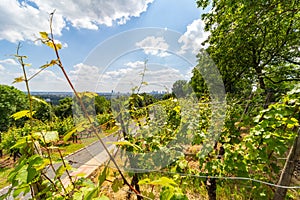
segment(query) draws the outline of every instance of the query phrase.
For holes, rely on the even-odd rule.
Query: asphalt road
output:
[[[74,169],[78,169],[79,167],[83,165],[94,157],[95,157],[99,154],[105,151],[103,146],[101,145],[100,141],[97,141],[77,151],[65,157],[64,158],[65,162],[68,162]],[[117,137],[112,134],[102,139],[105,144],[107,148],[111,146],[111,142],[117,141]],[[52,179],[54,178],[55,174],[51,168],[49,167],[47,171],[47,175]],[[62,164],[62,162],[54,164],[54,166],[55,170],[59,168]],[[63,178],[67,175],[63,174],[62,178]]]
[[[100,162],[100,159],[98,155],[104,152],[104,148],[99,141],[97,141],[65,157],[65,162],[67,162],[75,169],[77,169],[93,158],[99,159],[99,162],[99,163],[104,161],[102,159]],[[102,139],[108,149],[111,145],[114,145],[110,143],[116,141],[117,141],[117,137],[112,134]],[[52,180],[55,176],[55,174],[53,171],[49,166],[46,173]],[[6,187],[1,189],[0,192],[0,196],[7,193],[9,189],[9,186]],[[27,199],[31,198],[30,194],[28,194],[22,197],[20,195],[20,199]],[[62,164],[63,163],[55,163],[54,166],[55,170],[59,168]],[[13,200],[14,198],[9,196],[8,200]],[[66,177],[66,173],[64,174],[63,174],[62,178]]]

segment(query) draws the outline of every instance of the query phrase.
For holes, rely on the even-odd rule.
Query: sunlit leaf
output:
[[[33,166],[37,171],[43,170],[44,168],[50,164],[50,160],[45,158],[44,159],[43,157],[42,162],[35,163]]]
[[[39,138],[40,139],[46,143],[54,142],[59,140],[58,132],[56,131],[43,131],[41,132],[34,132],[33,135],[35,138]]]
[[[116,142],[112,142],[113,144],[121,146],[130,146],[137,150],[142,150],[140,149],[142,148],[137,145],[133,144],[128,141],[120,141]]]
[[[54,45],[52,41],[47,41],[49,42],[45,42],[45,44],[53,49],[55,49]],[[57,50],[61,49],[62,48],[62,44],[58,43],[56,44],[55,45]]]
[[[66,164],[66,168],[64,165],[62,165],[57,169],[55,174],[57,175],[55,177],[57,178],[62,176],[66,170],[69,170],[73,168],[68,164]]]
[[[166,177],[162,177],[158,179],[153,181],[149,181],[151,180],[147,178],[138,182],[140,183],[138,184],[143,185],[143,184],[158,185],[167,187],[171,187],[172,188],[177,186],[176,182],[173,180]]]
[[[62,44],[58,43],[56,45],[57,49],[61,49],[62,48]]]
[[[42,39],[48,39],[48,33],[44,32],[40,32],[40,35]]]
[[[31,63],[24,63],[24,66],[28,66],[28,67],[32,65]]]
[[[93,92],[78,92],[79,97],[84,97],[85,96],[86,97],[93,98],[97,96],[97,93]]]
[[[19,77],[14,79],[13,83],[12,81],[13,85],[15,83],[17,83],[25,81],[24,77],[22,76]]]
[[[21,183],[25,183],[27,182],[28,170],[27,172],[28,165],[23,165],[22,167],[18,172],[17,177],[16,175],[16,180],[20,181],[18,182]]]
[[[26,139],[21,139],[23,140],[18,140],[16,144],[11,147],[11,149],[14,149],[23,148],[27,146],[27,142]]]
[[[30,110],[24,110],[20,111],[16,113],[15,113],[12,115],[10,116],[16,120],[20,119],[24,117],[30,117]],[[31,113],[33,114],[36,112],[34,111]]]
[[[64,136],[63,140],[66,142],[71,138],[73,134],[77,132],[77,127],[73,129]]]
[[[98,191],[98,188],[94,188],[93,190],[87,192],[84,196],[84,200],[89,200],[93,199],[93,197],[97,195]]]
[[[32,96],[31,95],[31,99],[38,102],[43,104],[48,105],[48,104],[45,100],[37,98],[38,97]]]

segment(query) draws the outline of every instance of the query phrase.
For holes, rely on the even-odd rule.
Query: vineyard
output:
[[[56,57],[40,67],[38,72],[29,78],[27,56],[21,54],[21,45],[18,46],[14,58],[19,64],[23,76],[15,78],[14,82],[25,84],[27,90],[25,94],[12,86],[0,85],[0,125],[1,187],[8,186],[9,190],[0,199],[17,198],[28,195],[33,199],[93,199],[97,200],[118,199],[160,199],[164,200],[221,199],[300,199],[300,125],[300,101],[299,2],[294,0],[284,2],[259,0],[254,3],[250,1],[236,3],[231,0],[212,0],[214,12],[208,12],[202,16],[211,35],[207,41],[208,47],[200,50],[197,56],[198,62],[192,71],[192,76],[189,81],[176,80],[171,91],[158,98],[142,91],[147,85],[143,78],[147,72],[147,60],[140,75],[141,81],[132,90],[130,94],[116,94],[109,100],[89,91],[79,93],[65,70],[60,54],[61,45],[53,36],[52,23],[55,11],[50,16],[50,32],[40,32],[39,41],[54,51]],[[61,99],[57,105],[52,105],[43,99],[31,94],[30,81],[49,67],[59,67],[74,95]],[[72,166],[64,158],[68,155],[97,141],[109,159],[88,178],[83,175],[71,176]],[[197,0],[199,8],[208,8],[209,0]],[[119,140],[106,142],[102,138],[112,135]],[[53,177],[46,173],[45,168],[51,168],[55,173]],[[108,144],[116,145],[113,150],[108,148]],[[69,184],[64,183],[64,178],[68,178]]]

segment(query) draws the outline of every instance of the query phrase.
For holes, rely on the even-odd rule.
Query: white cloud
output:
[[[125,68],[127,69],[122,68],[120,69],[119,69],[115,71],[109,71],[104,74],[105,75],[107,75],[104,77],[111,78],[119,78],[129,73],[130,72],[134,71],[133,70],[132,68]]]
[[[13,59],[3,59],[5,60],[0,60],[0,63],[6,65],[18,65],[18,63]]]
[[[5,67],[4,66],[0,64],[0,73],[4,71],[5,71]]]
[[[20,3],[16,0],[1,0],[0,3],[0,40],[5,39],[11,42],[15,42],[29,39],[30,40],[35,40],[39,31],[44,31],[49,29],[49,23],[48,21],[49,17],[49,13],[54,9],[48,10],[43,10],[35,8],[24,3]],[[56,15],[53,21],[53,27],[55,27],[54,34],[61,35],[61,31],[65,25],[65,21],[61,15]]]
[[[110,91],[131,92],[132,88],[140,86],[142,79],[141,73],[143,69],[144,63],[143,61],[138,61],[134,62],[129,62],[124,65],[128,68],[123,68],[112,71],[108,71],[103,74],[100,79],[98,83],[99,90]],[[145,91],[149,92],[154,90],[161,91],[166,89],[164,88],[172,88],[173,83],[177,80],[183,79],[184,77],[180,71],[180,70],[172,68],[165,66],[154,64],[149,63],[147,67],[143,81],[147,82],[148,85],[143,85],[141,92]]]
[[[44,70],[41,72],[31,80],[34,81],[43,81],[43,84],[48,84],[48,82],[59,81],[64,81],[64,79],[60,77],[52,71],[48,70]],[[39,71],[40,71],[40,69],[36,69],[30,68],[29,71],[30,74],[32,74],[28,76],[31,77],[29,76],[33,75]]]
[[[134,62],[129,62],[124,65],[127,66],[131,68],[140,68],[144,66],[144,62],[142,61],[138,61]]]
[[[75,85],[77,90],[80,91],[94,91],[97,85],[98,80],[100,76],[99,71],[99,69],[95,66],[90,66],[82,63],[78,63],[80,64],[75,65],[73,70],[70,71],[70,75],[72,80]]]
[[[191,24],[187,26],[187,31],[179,38],[178,42],[184,44],[181,46],[181,50],[178,52],[181,54],[183,54],[189,51],[190,51],[194,54],[196,54],[198,53],[200,49],[204,47],[202,44],[208,37],[210,33],[209,32],[205,32],[204,29],[205,24],[204,23],[201,19],[196,19],[198,20],[194,20]]]
[[[99,25],[111,26],[115,23],[120,24],[125,24],[132,17],[139,17],[141,13],[146,11],[149,3],[153,3],[153,0],[133,0],[129,1],[125,0],[75,0],[55,1],[33,0],[21,1],[21,3],[17,0],[0,0],[0,40],[4,39],[13,42],[25,40],[35,40],[39,31],[49,31],[49,13],[55,9],[56,11],[53,20],[54,35],[61,35],[61,31],[65,28],[68,29],[67,25],[68,23],[75,28],[83,28],[97,30]]]
[[[143,40],[139,42],[136,43],[136,46],[143,49],[145,53],[146,54],[151,55],[155,55],[161,57],[165,57],[170,55],[170,54],[166,52],[168,50],[169,46],[163,37],[158,37],[151,36],[147,37]]]

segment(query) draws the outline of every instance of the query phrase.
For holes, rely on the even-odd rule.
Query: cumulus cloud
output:
[[[132,89],[141,85],[142,78],[141,73],[143,71],[144,63],[143,61],[137,61],[133,62],[128,62],[123,65],[127,68],[121,68],[114,70],[108,71],[101,75],[100,81],[98,83],[99,88],[104,89],[104,91],[110,91],[131,92]],[[143,81],[147,83],[147,85],[143,85],[141,92],[145,91],[148,92],[155,90],[158,91],[162,91],[167,88],[171,88],[173,83],[177,80],[183,79],[184,78],[180,71],[180,70],[166,66],[161,65],[152,63],[148,63],[146,72],[145,72]]]
[[[5,67],[4,66],[0,64],[0,73],[4,71],[5,71]]]
[[[187,26],[187,31],[179,38],[178,42],[181,43],[182,43],[181,49],[178,53],[183,54],[189,51],[193,53],[193,54],[197,54],[198,53],[200,49],[204,47],[202,44],[208,37],[209,36],[209,32],[205,32],[204,29],[205,24],[204,23],[201,19],[196,19],[198,20],[194,20],[191,24]]]
[[[18,63],[13,59],[3,59],[5,60],[0,60],[0,64],[9,65],[18,65]]]
[[[70,75],[73,82],[78,90],[79,91],[94,91],[97,85],[97,82],[100,76],[98,67],[94,66],[87,65],[82,63],[78,63],[80,64],[75,65],[73,70],[70,71]]]
[[[23,2],[19,3],[19,1],[15,0],[0,0],[0,40],[6,39],[11,42],[15,42],[29,39],[30,40],[36,40],[38,31],[44,31],[49,29],[49,21],[48,23],[49,13],[54,9],[48,10],[41,10],[29,5],[23,1]],[[54,34],[61,35],[61,31],[66,25],[62,15],[56,15],[53,21],[54,30]]]
[[[34,81],[44,81],[43,84],[48,84],[48,82],[59,81],[64,81],[64,79],[60,77],[52,71],[48,70],[45,70],[41,72],[31,80]],[[30,74],[32,75],[40,71],[40,69],[36,69],[30,68],[29,71]]]
[[[119,24],[125,24],[132,17],[139,17],[141,13],[146,11],[149,3],[153,3],[153,0],[133,0],[129,1],[125,0],[87,0],[81,1],[75,0],[55,1],[33,0],[22,1],[14,0],[0,0],[0,40],[4,39],[13,42],[24,40],[35,40],[39,31],[45,31],[49,30],[49,13],[55,9],[56,11],[53,21],[54,33],[56,35],[61,35],[61,33],[64,28],[68,29],[67,23],[76,28],[84,28],[97,30],[100,25],[112,26],[114,23]]]
[[[158,37],[150,36],[148,37],[147,37],[143,40],[139,42],[136,43],[136,46],[143,49],[145,53],[146,54],[151,55],[155,55],[161,57],[165,57],[170,55],[170,54],[166,52],[168,50],[169,46],[168,44],[163,37]]]
[[[124,65],[131,68],[139,68],[144,67],[144,62],[142,61],[137,61],[135,62],[129,62]]]

